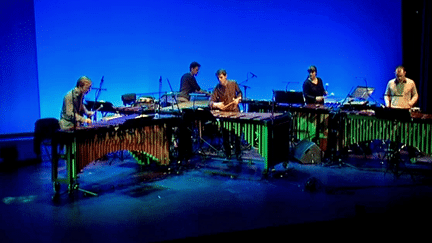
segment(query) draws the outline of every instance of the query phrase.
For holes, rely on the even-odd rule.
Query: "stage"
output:
[[[374,237],[376,233],[385,238],[403,235],[418,236],[426,233],[432,213],[431,158],[426,157],[413,164],[408,164],[397,175],[391,171],[378,159],[359,155],[351,155],[336,163],[306,164],[291,160],[285,167],[279,163],[269,174],[263,174],[264,159],[253,148],[243,152],[242,161],[195,155],[191,160],[169,166],[142,166],[127,152],[123,152],[123,161],[120,154],[111,154],[103,159],[85,167],[79,175],[80,188],[97,193],[97,197],[78,191],[68,194],[64,185],[61,189],[60,194],[54,197],[51,179],[51,161],[17,166],[1,166],[0,179],[2,186],[0,193],[1,230],[0,235],[2,242],[144,242],[176,241],[195,242],[206,240],[228,240],[255,241],[259,238],[274,241],[291,239],[295,236],[320,239],[353,239],[361,236]],[[59,165],[59,174],[63,173],[66,167]]]

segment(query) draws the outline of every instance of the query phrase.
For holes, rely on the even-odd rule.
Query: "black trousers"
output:
[[[231,157],[231,145],[234,145],[235,153],[236,157],[242,156],[241,155],[241,140],[240,136],[236,135],[234,131],[230,131],[224,128],[222,128],[222,131],[223,145],[226,157],[229,158]]]

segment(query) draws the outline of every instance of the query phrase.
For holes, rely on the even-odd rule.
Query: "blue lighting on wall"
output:
[[[355,1],[333,0],[289,0],[281,1],[257,0],[203,1],[181,0],[141,1],[135,0],[111,1],[60,1],[38,0],[34,2],[41,117],[59,117],[63,97],[76,83],[77,78],[85,74],[92,79],[95,87],[99,86],[100,80],[104,75],[103,91],[98,99],[122,106],[121,95],[127,93],[157,93],[159,89],[159,77],[163,80],[162,91],[169,91],[168,79],[174,90],[178,92],[180,77],[188,71],[190,62],[197,61],[202,65],[197,81],[203,89],[211,89],[218,83],[214,73],[221,67],[227,70],[229,78],[250,87],[247,91],[248,98],[259,99],[272,99],[272,90],[300,90],[307,75],[307,67],[312,64],[318,67],[318,74],[328,86],[328,91],[334,94],[334,99],[343,99],[354,86],[367,85],[375,88],[374,98],[379,102],[383,102],[382,97],[387,81],[394,77],[394,68],[402,62],[401,25],[401,1],[387,0],[383,1],[361,0]],[[95,90],[88,94],[87,99],[95,100]],[[257,76],[252,78],[251,72]]]

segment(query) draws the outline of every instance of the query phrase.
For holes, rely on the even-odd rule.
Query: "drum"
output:
[[[145,96],[141,97],[139,97],[136,102],[135,101],[134,107],[142,107],[144,111],[145,110],[154,110],[155,108],[155,102],[153,97]]]
[[[177,93],[175,92],[165,93],[161,98],[160,103],[161,108],[162,107],[166,107],[174,105],[176,102],[176,98]]]

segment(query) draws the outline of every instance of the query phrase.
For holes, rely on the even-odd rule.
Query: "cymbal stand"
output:
[[[194,154],[198,154],[205,157],[210,155],[210,151],[213,151],[218,157],[222,153],[220,148],[219,150],[213,143],[212,145],[212,140],[207,141],[203,134],[204,129],[204,125],[215,125],[216,118],[212,114],[209,109],[193,109],[188,111],[194,112],[185,118],[191,122],[188,122],[190,131],[191,129],[193,139],[194,149]],[[209,130],[212,132],[209,136],[210,139],[214,138],[218,138],[217,130]],[[209,152],[205,151],[205,147],[208,148]]]
[[[342,124],[344,121],[341,110],[341,105],[336,109],[332,112],[330,112],[329,121],[329,131],[328,144],[331,144],[330,148],[326,148],[330,151],[329,152],[326,157],[328,163],[325,163],[325,166],[331,166],[336,165],[340,167],[342,166],[346,166],[354,168],[356,168],[356,167],[347,163],[343,162],[338,153],[337,149],[342,147],[342,144],[337,144],[337,141],[341,139],[337,139],[338,135],[339,134],[337,133],[342,131],[337,129],[342,129]]]
[[[207,145],[209,149],[215,153],[216,153],[216,155],[222,154],[222,153],[221,149],[218,149],[203,137],[202,130],[203,132],[203,122],[202,120],[198,120],[198,136],[197,140],[198,144],[197,152],[196,153],[202,156],[207,157],[209,154],[204,151],[204,145]]]

